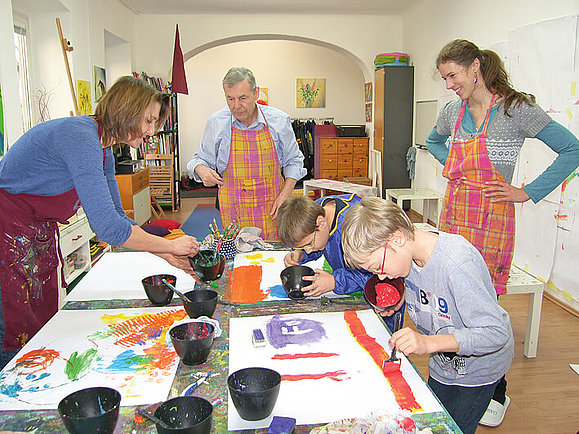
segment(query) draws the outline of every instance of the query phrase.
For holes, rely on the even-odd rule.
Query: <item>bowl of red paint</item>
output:
[[[62,419],[67,430],[73,434],[82,434],[92,432],[106,434],[113,434],[117,423],[121,399],[121,395],[117,390],[106,387],[92,387],[79,390],[70,394],[61,400],[58,406],[58,411]]]
[[[401,278],[391,279],[386,278],[382,280],[376,275],[374,275],[366,282],[364,289],[364,296],[367,302],[379,311],[387,311],[393,309],[399,302],[404,292],[404,283]]]

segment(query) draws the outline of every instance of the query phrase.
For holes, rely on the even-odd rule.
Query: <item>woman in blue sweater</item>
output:
[[[144,82],[132,77],[122,77],[105,94],[97,106],[94,116],[71,117],[52,120],[36,126],[24,134],[8,151],[0,162],[0,337],[2,344],[0,355],[0,369],[4,366],[27,341],[57,312],[59,251],[57,223],[65,223],[82,205],[91,227],[99,239],[112,245],[147,251],[162,257],[171,264],[193,274],[187,257],[195,255],[200,246],[195,238],[187,236],[170,240],[148,234],[124,214],[116,181],[112,145],[125,143],[136,149],[141,145],[144,138],[154,134],[164,123],[169,111],[168,95],[163,94]]]

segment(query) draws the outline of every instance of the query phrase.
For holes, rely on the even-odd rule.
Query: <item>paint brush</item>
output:
[[[169,425],[146,410],[141,408],[136,408],[136,412],[141,415],[152,421],[160,426],[165,429],[174,430],[175,428]]]
[[[211,377],[211,371],[204,371],[198,379],[192,384],[185,389],[181,396],[191,396],[196,389],[202,384],[206,382],[209,377]]]
[[[169,282],[165,279],[162,279],[162,282],[170,289],[181,298],[184,303],[190,303],[191,301],[186,295],[182,293],[178,290]]]
[[[397,312],[395,315],[395,324],[393,333],[394,333],[400,329],[402,320],[402,316],[401,312]],[[387,362],[394,362],[399,360],[399,359],[396,354],[396,348],[395,346],[392,350],[391,355]]]

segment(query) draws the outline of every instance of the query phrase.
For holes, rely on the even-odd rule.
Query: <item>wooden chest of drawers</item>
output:
[[[327,179],[342,180],[353,177],[358,178],[368,176],[368,167],[369,137],[321,137],[319,147],[316,151],[320,153],[319,163],[320,165],[319,170],[320,178]]]
[[[132,218],[140,225],[146,223],[151,217],[150,197],[149,176],[149,169],[147,168],[132,174],[121,174],[116,176],[123,208],[128,217]]]

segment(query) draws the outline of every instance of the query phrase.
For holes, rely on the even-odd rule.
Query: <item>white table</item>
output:
[[[510,271],[509,278],[507,284],[507,295],[512,294],[530,294],[527,322],[527,327],[523,353],[528,358],[535,358],[537,354],[537,350],[542,304],[542,299],[544,287],[544,283],[534,277],[530,274],[516,266],[512,265]]]
[[[313,179],[304,181],[303,182],[303,195],[308,195],[308,191],[317,189],[321,190],[321,197],[325,196],[325,190],[332,190],[347,193],[356,193],[357,195],[362,197],[367,196],[377,196],[377,187],[358,184],[327,179]]]
[[[436,191],[428,189],[401,188],[399,189],[386,189],[385,191],[386,199],[394,200],[395,198],[400,207],[402,207],[401,201],[408,200],[423,200],[423,223],[427,222],[430,210],[430,200],[435,200],[437,209],[436,224],[437,226],[440,215],[440,211],[442,204],[443,195]]]

